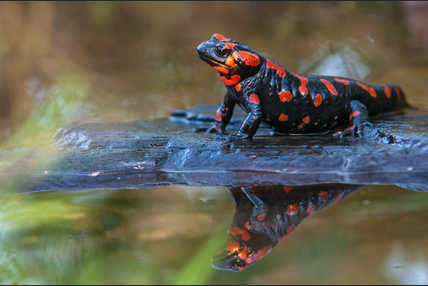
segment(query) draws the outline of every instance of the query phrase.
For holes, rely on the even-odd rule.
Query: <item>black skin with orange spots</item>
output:
[[[200,58],[214,68],[226,86],[227,92],[217,112],[218,125],[213,127],[208,131],[224,133],[232,115],[236,104],[249,114],[242,124],[237,136],[251,139],[257,131],[260,122],[264,122],[280,133],[309,133],[331,131],[341,126],[349,126],[345,129],[334,134],[341,136],[348,135],[361,136],[363,128],[371,125],[368,121],[369,116],[385,112],[397,110],[408,106],[401,88],[392,84],[380,85],[369,85],[356,80],[338,77],[324,76],[305,76],[296,74],[287,70],[274,60],[266,58],[246,45],[234,41],[219,34],[213,34],[209,40],[200,44],[197,48]]]
[[[228,270],[238,272],[242,271],[257,262],[271,252],[272,248],[293,232],[303,220],[316,212],[341,200],[359,189],[361,185],[319,185],[297,186],[293,187],[285,186],[255,187],[248,188],[244,187],[233,188],[229,190],[232,195],[236,205],[236,210],[233,222],[229,229],[229,238],[224,249],[215,256],[212,264],[214,268],[221,270]]]

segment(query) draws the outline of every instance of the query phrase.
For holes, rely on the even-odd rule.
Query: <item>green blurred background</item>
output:
[[[282,63],[289,70],[305,73],[330,70],[326,66],[327,60],[341,58],[359,79],[375,83],[391,82],[403,86],[411,104],[427,109],[428,102],[425,85],[428,80],[428,7],[425,2],[373,2],[141,2],[44,2],[0,3],[0,138],[3,148],[15,148],[22,145],[47,144],[57,128],[75,122],[110,122],[167,117],[172,110],[199,104],[218,104],[223,96],[224,87],[213,71],[199,60],[195,47],[216,32],[247,44]],[[198,188],[170,187],[146,190],[120,191],[52,192],[29,194],[1,194],[0,217],[0,283],[119,283],[123,284],[236,282],[243,283],[428,283],[427,252],[428,207],[425,194],[401,191],[391,187],[369,187],[336,206],[323,211],[306,222],[292,235],[255,266],[239,274],[212,270],[209,264],[211,255],[223,242],[234,211],[232,202],[223,188]],[[24,172],[0,165],[0,179],[14,175],[14,183],[2,184],[2,192],[19,190],[19,179]],[[55,158],[54,151],[34,155],[35,165],[43,158]]]

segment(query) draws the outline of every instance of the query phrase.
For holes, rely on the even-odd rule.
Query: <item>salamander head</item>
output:
[[[219,251],[212,260],[212,265],[215,269],[222,270],[227,270],[237,272],[243,271],[245,269],[258,261],[270,252],[273,246],[273,242],[267,234],[248,231],[236,226],[229,229],[229,238],[226,244],[226,247]]]
[[[227,86],[235,85],[244,79],[257,73],[259,70],[264,60],[262,56],[247,46],[234,41],[221,35],[216,33],[209,40],[202,43],[197,47],[198,54],[203,61],[207,63],[219,72],[220,77]]]

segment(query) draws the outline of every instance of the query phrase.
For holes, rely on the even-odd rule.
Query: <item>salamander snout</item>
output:
[[[204,53],[206,49],[206,45],[205,42],[200,43],[197,47],[197,51],[200,57],[202,56],[200,55]]]

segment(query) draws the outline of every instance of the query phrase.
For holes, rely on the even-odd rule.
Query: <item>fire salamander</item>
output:
[[[372,125],[368,121],[368,116],[399,109],[408,106],[401,88],[392,84],[378,85],[371,85],[355,80],[340,77],[322,76],[304,76],[288,71],[280,64],[272,59],[266,58],[246,45],[237,42],[216,33],[207,41],[200,44],[197,48],[200,58],[214,68],[226,86],[227,92],[216,114],[217,125],[210,128],[208,132],[216,132],[223,133],[232,116],[236,103],[248,114],[236,136],[252,139],[262,120],[277,132],[284,133],[309,133],[331,131],[338,127],[349,125],[345,130],[334,133],[341,137],[345,135],[362,136],[363,129]]]
[[[217,269],[239,272],[254,264],[270,253],[275,246],[288,236],[307,218],[319,211],[334,204],[360,189],[361,185],[326,184],[322,185],[290,186],[274,186],[238,187],[229,189],[236,206],[235,216],[229,230],[229,236],[225,248],[218,251],[212,261],[212,266]]]

